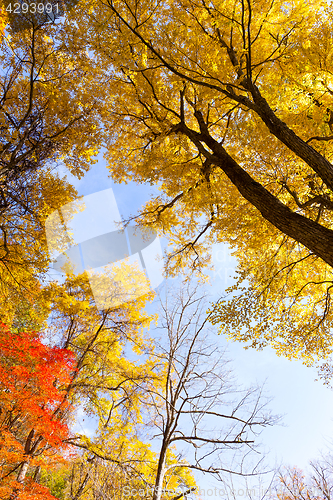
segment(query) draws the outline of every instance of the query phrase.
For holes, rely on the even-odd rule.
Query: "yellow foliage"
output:
[[[97,0],[87,3],[83,0],[78,11],[71,13],[79,28],[71,33],[70,23],[66,27],[69,40],[86,40],[108,79],[105,90],[109,97],[101,111],[101,116],[108,135],[105,142],[108,166],[114,180],[121,182],[133,181],[158,185],[162,193],[148,202],[139,216],[140,223],[169,236],[171,248],[168,273],[175,274],[189,269],[199,271],[209,264],[211,244],[224,242],[231,246],[239,263],[240,279],[228,302],[222,302],[214,308],[214,319],[231,338],[245,341],[254,347],[273,346],[279,354],[300,358],[311,364],[316,357],[327,357],[333,350],[330,333],[333,317],[331,302],[333,253],[332,196],[333,186],[331,161],[333,153],[330,135],[333,130],[333,81],[332,77],[333,7],[329,2],[295,0],[287,4],[283,2],[219,0],[197,2],[186,0],[158,2],[154,0],[101,2]],[[267,204],[262,193],[272,196]],[[282,206],[285,215],[277,215]],[[326,242],[324,251],[319,242]]]

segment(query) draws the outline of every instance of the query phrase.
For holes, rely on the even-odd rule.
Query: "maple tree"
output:
[[[214,321],[219,322],[231,337],[259,348],[270,344],[286,356],[299,356],[310,364],[316,356],[328,356],[332,349],[331,268],[333,264],[333,236],[331,221],[333,178],[332,155],[332,3],[326,2],[293,0],[287,4],[281,1],[222,0],[136,1],[111,0],[83,2],[71,12],[66,30],[68,39],[80,39],[87,45],[107,77],[106,90],[110,97],[100,112],[109,138],[105,142],[108,165],[113,178],[121,183],[130,180],[159,185],[162,194],[150,200],[136,219],[140,223],[168,235],[173,249],[170,255],[169,270],[175,274],[189,265],[198,271],[209,262],[211,243],[224,242],[231,246],[238,260],[240,277],[229,301],[222,301],[215,309]],[[80,29],[71,32],[70,23],[75,15]]]
[[[75,364],[74,356],[70,351],[53,347],[49,347],[42,343],[38,335],[33,332],[11,333],[6,326],[1,323],[0,328],[0,389],[1,393],[0,406],[0,494],[2,499],[15,498],[22,500],[54,498],[46,488],[36,482],[29,472],[37,471],[41,467],[51,467],[59,462],[63,462],[64,442],[69,437],[68,420],[71,409],[66,397],[66,389],[71,380]]]

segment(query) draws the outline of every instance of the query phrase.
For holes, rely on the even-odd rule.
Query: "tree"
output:
[[[258,463],[253,467],[250,462],[251,453],[256,447],[254,439],[265,426],[273,425],[277,420],[266,409],[266,403],[259,388],[241,389],[234,384],[223,353],[214,340],[214,335],[208,329],[208,318],[204,315],[205,305],[204,297],[199,295],[196,288],[185,287],[175,294],[174,288],[161,303],[160,328],[162,332],[160,341],[156,341],[156,369],[160,366],[163,371],[163,379],[162,384],[151,386],[149,390],[149,399],[142,404],[148,416],[144,420],[153,422],[152,441],[157,438],[159,442],[158,460],[152,496],[153,500],[170,497],[169,490],[173,491],[176,487],[173,483],[175,476],[188,471],[196,471],[211,474],[222,481],[225,473],[239,474],[244,476],[256,474]],[[196,489],[195,484],[184,477],[181,491],[175,498],[185,496]]]
[[[286,467],[282,469],[276,479],[274,489],[270,493],[269,498],[276,498],[280,500],[297,500],[301,499],[314,500],[331,500],[333,495],[333,472],[332,457],[329,453],[321,459],[310,462],[310,470],[306,473],[295,467]]]
[[[83,276],[70,275],[63,285],[51,283],[41,291],[40,301],[50,304],[51,314],[48,320],[48,329],[43,332],[44,341],[55,347],[48,347],[41,343],[39,334],[25,332],[20,329],[10,331],[4,327],[0,341],[2,362],[6,369],[1,372],[4,387],[0,400],[3,417],[3,453],[0,457],[3,469],[2,481],[5,495],[11,488],[15,491],[24,483],[24,494],[37,499],[39,494],[46,498],[46,486],[59,498],[64,494],[76,499],[86,493],[86,484],[88,479],[88,496],[97,476],[110,475],[105,469],[105,463],[119,464],[117,469],[134,471],[138,476],[141,467],[136,467],[139,456],[144,465],[149,454],[153,457],[150,446],[142,442],[136,432],[137,421],[141,423],[139,396],[143,397],[150,379],[158,384],[158,375],[152,372],[153,363],[150,358],[151,343],[142,330],[148,326],[152,318],[145,313],[143,308],[147,299],[152,297],[152,293],[137,298],[134,303],[127,303],[99,312],[94,304],[88,280]],[[76,416],[69,410],[80,405],[85,409],[86,413],[95,417],[97,422],[97,432],[95,438],[68,431],[67,424],[72,424]],[[57,450],[83,450],[82,456],[75,452],[75,457],[63,464],[63,460]],[[140,364],[126,355],[127,350],[133,351],[133,355],[148,357]],[[101,455],[103,459],[97,471],[92,458]],[[86,470],[85,479],[77,478],[77,468]],[[95,487],[98,495],[101,487],[98,483]],[[8,385],[13,377],[16,386]],[[52,467],[52,479],[47,473]],[[73,462],[72,475],[68,472]],[[22,500],[28,500],[21,491]],[[87,474],[92,473],[94,481]],[[66,488],[70,483],[70,493]],[[129,273],[126,265],[124,272]]]
[[[70,351],[47,346],[42,343],[39,335],[33,332],[11,333],[4,324],[0,324],[0,388],[1,392],[0,409],[0,490],[1,498],[26,500],[35,499],[53,499],[47,488],[38,484],[35,480],[41,466],[50,467],[64,461],[63,453],[66,447],[63,442],[69,437],[68,419],[71,408],[66,397],[66,388],[70,382],[75,365],[74,357]]]
[[[295,466],[285,465],[276,469],[271,476],[269,481],[263,481],[258,484],[246,482],[242,488],[235,488],[232,481],[226,482],[224,491],[226,499],[235,500],[240,496],[245,494],[245,498],[252,500],[259,497],[263,500],[331,500],[333,497],[333,468],[332,453],[321,455],[321,459],[310,461],[309,466],[303,470]],[[260,480],[264,479],[262,475]]]
[[[209,247],[214,242],[226,242],[232,247],[239,262],[240,277],[229,302],[224,300],[216,306],[212,320],[221,324],[233,339],[245,341],[258,348],[271,344],[279,353],[302,358],[309,363],[332,352],[331,268],[333,264],[333,235],[331,219],[333,179],[332,154],[332,4],[324,2],[295,0],[287,5],[283,1],[219,0],[139,1],[105,0],[87,4],[83,1],[72,15],[79,16],[79,31],[67,32],[69,38],[86,40],[108,79],[109,99],[102,116],[109,136],[106,142],[108,164],[113,178],[120,182],[131,180],[160,185],[161,195],[151,199],[136,218],[138,222],[168,235],[173,246],[170,256],[170,271],[176,273],[188,265],[197,271],[207,264]]]
[[[160,377],[153,369],[155,363],[152,359],[153,344],[150,338],[144,331],[149,325],[153,318],[144,311],[145,302],[153,297],[152,291],[131,301],[99,312],[94,303],[88,280],[84,275],[76,276],[71,275],[63,285],[52,283],[41,292],[45,301],[52,303],[47,334],[48,340],[74,352],[76,360],[76,372],[66,390],[69,401],[82,406],[87,414],[94,417],[96,421],[96,432],[92,438],[78,432],[65,442],[81,452],[72,463],[71,472],[63,475],[65,497],[74,500],[82,500],[119,497],[119,488],[126,485],[129,475],[140,487],[148,485],[156,463],[155,454],[150,449],[150,445],[143,440],[140,431],[147,423],[143,422],[142,403],[151,384],[159,385]],[[112,289],[109,282],[108,293],[117,296],[118,290],[117,282]],[[127,265],[123,270],[125,277],[130,273]],[[132,285],[132,281],[129,277],[127,281]],[[47,480],[46,484],[53,483]]]
[[[194,291],[184,290],[182,295],[162,305],[162,340],[146,336],[141,328],[153,320],[141,309],[148,297],[141,297],[132,302],[110,310],[100,311],[92,307],[88,282],[80,276],[68,278],[68,282],[50,291],[54,296],[53,312],[50,318],[50,338],[57,339],[58,344],[75,352],[78,370],[67,390],[69,400],[84,406],[88,414],[96,418],[96,433],[91,437],[78,433],[66,441],[81,451],[65,478],[64,496],[72,500],[96,500],[101,498],[118,500],[121,494],[133,499],[139,495],[169,498],[185,496],[197,487],[191,472],[195,470],[211,473],[220,478],[225,470],[243,474],[255,474],[243,455],[250,455],[255,446],[253,438],[262,427],[273,424],[275,419],[265,412],[265,403],[259,390],[252,388],[245,390],[233,387],[226,363],[221,363],[221,352],[206,339],[208,320],[203,318],[204,302]],[[237,450],[243,460],[238,469],[235,464],[238,457]],[[208,416],[205,432],[200,430]],[[182,444],[190,449],[181,450]]]
[[[103,85],[95,70],[94,79],[86,72],[91,60],[83,47],[71,46],[72,52],[64,41],[64,33],[61,24],[42,23],[16,34],[9,26],[0,41],[0,250],[1,310],[2,320],[11,325],[16,308],[23,301],[30,304],[30,310],[38,306],[38,295],[41,282],[47,272],[49,261],[45,233],[45,222],[49,214],[77,196],[75,189],[58,174],[58,167],[65,164],[73,174],[79,177],[90,167],[99,148],[102,135],[96,111],[98,96],[95,86]],[[91,101],[89,95],[94,95],[95,99]]]
[[[1,6],[0,9],[1,14],[0,23],[0,38],[2,38],[4,34],[4,31],[6,27],[7,23],[7,17],[4,6]]]
[[[113,393],[118,398],[117,392],[121,395],[123,410],[128,402],[130,412],[133,405],[131,398],[142,382],[143,386],[150,375],[152,362],[150,356],[152,347],[150,338],[144,333],[144,329],[148,328],[154,316],[147,314],[144,308],[147,301],[154,297],[152,290],[131,302],[127,302],[101,311],[95,305],[88,278],[83,274],[78,276],[69,275],[64,284],[52,283],[42,291],[42,300],[51,304],[50,308],[51,312],[45,334],[49,341],[63,349],[68,349],[75,354],[76,362],[76,372],[67,390],[70,397],[82,401],[88,412],[92,411],[101,419],[107,420]],[[127,358],[126,349],[138,356],[147,354],[147,358],[142,365]],[[116,295],[118,287],[116,282],[113,287],[109,284],[108,292]],[[125,276],[129,274],[129,267],[124,265]]]

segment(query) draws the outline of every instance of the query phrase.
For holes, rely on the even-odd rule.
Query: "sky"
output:
[[[264,430],[259,438],[267,455],[266,460],[272,467],[277,464],[293,465],[306,470],[310,460],[320,458],[320,454],[333,450],[333,391],[324,386],[321,381],[315,381],[317,374],[316,369],[307,367],[297,360],[290,361],[282,357],[278,357],[271,348],[266,348],[261,351],[250,349],[245,350],[242,344],[229,341],[222,335],[216,335],[216,342],[223,346],[227,346],[228,357],[232,360],[233,371],[239,383],[245,386],[264,383],[266,395],[273,398],[269,406],[273,414],[282,415],[282,423]],[[80,181],[67,174],[67,178],[76,187],[79,195],[88,195],[112,187],[120,214],[124,218],[135,214],[156,190],[154,187],[132,183],[116,185],[109,177],[103,157],[99,155],[99,160]],[[226,288],[232,284],[232,276],[237,263],[225,245],[214,245],[211,252],[215,270],[209,273],[211,281],[207,287],[212,300],[220,297]],[[79,413],[80,421],[77,425],[77,430],[91,432],[91,422],[83,414]],[[217,486],[217,482],[207,476],[198,479],[199,487],[206,488]],[[105,217],[109,216],[106,210]]]

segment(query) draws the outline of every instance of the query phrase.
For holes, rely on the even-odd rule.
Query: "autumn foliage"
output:
[[[80,29],[66,25],[68,44],[80,39],[94,55],[93,60],[108,78],[102,90],[110,95],[103,103],[102,117],[107,136],[105,142],[107,164],[113,179],[118,182],[134,181],[158,186],[160,193],[151,198],[137,216],[137,222],[169,236],[169,271],[175,275],[185,270],[202,271],[210,262],[212,243],[225,243],[231,247],[238,262],[238,279],[228,295],[215,305],[212,320],[231,338],[257,348],[269,345],[280,355],[302,358],[308,365],[333,353],[331,331],[333,324],[332,292],[333,240],[332,220],[333,200],[333,101],[332,2],[294,0],[292,1],[192,0],[163,1],[81,0],[79,9],[71,14]],[[221,297],[224,293],[225,282],[221,282]]]
[[[185,437],[173,426],[178,422],[177,397],[181,397],[198,374],[178,369],[191,351],[174,358],[176,340],[182,346],[181,328],[173,330],[166,314],[168,349],[145,334],[153,318],[143,310],[153,292],[132,300],[116,301],[123,283],[127,298],[135,285],[125,267],[119,270],[117,285],[96,277],[104,309],[100,311],[86,276],[68,276],[63,285],[49,280],[50,261],[45,228],[49,215],[78,197],[76,191],[63,175],[62,166],[79,179],[87,172],[102,147],[113,181],[149,184],[159,189],[134,218],[138,224],[168,237],[167,275],[202,273],[210,264],[212,244],[227,244],[238,261],[238,280],[227,291],[221,282],[221,299],[209,307],[207,319],[232,340],[241,341],[254,348],[273,347],[279,355],[301,359],[309,365],[325,357],[324,378],[332,379],[333,263],[333,3],[319,1],[209,0],[82,0],[59,21],[13,27],[0,9],[0,316],[0,500],[37,500],[58,498],[92,500],[111,494],[117,500],[120,488],[128,483],[161,487],[170,479],[170,485],[194,488],[191,474],[177,471],[177,467],[199,470],[198,463],[189,465],[169,446]],[[97,421],[94,437],[70,431],[74,404]],[[214,445],[242,447],[251,443],[242,433],[230,440],[222,436],[210,441]],[[159,454],[152,451],[147,436],[156,436],[157,427],[164,441]],[[288,483],[297,486],[295,499],[301,490],[302,476],[293,472]],[[184,441],[196,448],[199,437],[194,430]],[[191,414],[207,414],[205,405],[188,409]],[[51,480],[59,486],[47,489],[49,469],[56,470]],[[80,452],[67,467],[66,461],[72,448]],[[230,419],[251,426],[232,414]],[[207,383],[208,371],[198,377]],[[61,243],[58,231],[54,232],[57,245]],[[264,418],[258,425],[269,425]]]
[[[0,448],[0,498],[17,498],[21,500],[53,498],[44,487],[37,484],[30,476],[38,466],[49,467],[63,460],[62,456],[65,450],[64,441],[69,435],[67,420],[71,408],[66,399],[66,388],[70,382],[75,365],[73,356],[70,351],[44,345],[38,335],[33,332],[12,333],[5,325],[0,324],[0,388],[1,392],[0,409],[0,429],[1,433]]]

